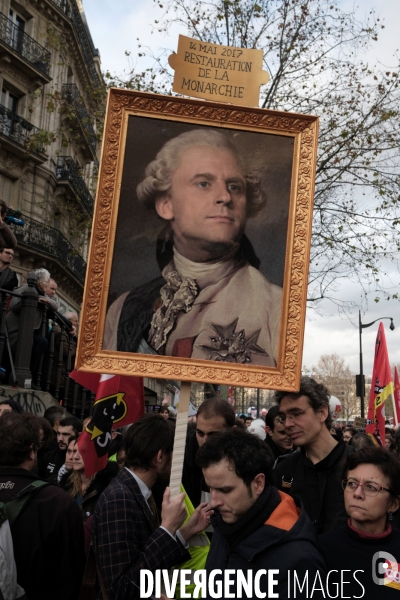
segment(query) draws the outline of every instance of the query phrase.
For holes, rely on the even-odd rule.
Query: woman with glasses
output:
[[[393,513],[397,511],[400,505],[400,460],[398,456],[381,447],[366,447],[349,455],[345,463],[342,483],[345,507],[349,518],[346,526],[321,536],[319,540],[319,546],[327,564],[327,572],[336,570],[329,579],[333,592],[335,583],[342,585],[340,579],[344,580],[341,597],[358,597],[364,600],[399,598],[400,586],[400,530],[392,526]],[[387,576],[384,581],[384,563]],[[399,565],[397,574],[397,561]]]

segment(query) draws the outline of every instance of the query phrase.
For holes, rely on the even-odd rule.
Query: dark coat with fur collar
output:
[[[119,470],[117,462],[108,461],[107,466],[96,474],[94,479],[88,487],[84,496],[80,507],[82,512],[84,522],[94,513],[94,509],[101,494],[118,474]],[[68,472],[61,479],[60,485],[68,494],[72,488],[72,484],[69,480],[70,472]]]

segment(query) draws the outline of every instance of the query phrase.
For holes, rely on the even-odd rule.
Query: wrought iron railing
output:
[[[18,115],[14,113],[4,106],[0,104],[0,133],[16,142],[30,151],[40,153],[44,153],[43,145],[40,141],[40,130],[29,122]]]
[[[58,181],[62,180],[69,181],[71,185],[87,211],[91,214],[93,213],[94,205],[94,201],[72,157],[68,156],[59,156],[57,160],[56,171],[56,177]]]
[[[71,12],[69,0],[52,0],[52,2],[70,18],[71,18],[70,15]]]
[[[6,377],[14,389],[9,388],[9,396],[19,401],[25,411],[37,414],[43,403],[35,403],[34,398],[24,393],[22,399],[16,387],[24,388],[25,392],[34,385],[34,389],[48,392],[70,412],[82,420],[92,414],[95,394],[86,389],[70,378],[69,374],[74,368],[77,340],[74,333],[70,328],[70,323],[62,314],[49,310],[46,304],[42,305],[42,314],[41,335],[48,340],[47,350],[36,367],[35,372],[31,371],[32,352],[36,351],[32,342],[36,320],[38,294],[35,288],[35,278],[32,272],[28,274],[27,282],[29,287],[21,293],[0,289],[0,364],[6,366],[2,370],[2,378]],[[6,316],[10,303],[10,298],[20,298],[19,315],[19,325],[17,336],[16,350],[9,355],[9,347],[7,343]]]
[[[75,0],[51,0],[71,21],[80,42],[82,49],[89,71],[91,79],[95,85],[99,85],[101,82],[93,61],[93,55],[87,33],[78,7]]]
[[[4,42],[29,62],[36,68],[48,76],[50,71],[50,52],[43,47],[31,37],[23,31],[4,14],[0,12],[0,40]]]
[[[91,122],[90,117],[83,100],[76,85],[74,84],[62,84],[62,99],[74,108],[75,112],[89,144],[95,157],[97,141],[95,132]]]
[[[8,211],[8,215],[14,216],[23,220],[25,224],[22,226],[12,223],[8,223],[17,238],[18,245],[22,245],[33,248],[57,258],[83,283],[86,271],[86,263],[77,251],[59,230],[28,217],[12,211]]]

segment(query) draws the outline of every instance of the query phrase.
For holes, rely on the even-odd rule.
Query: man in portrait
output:
[[[103,345],[104,349],[191,358],[275,367],[277,363],[282,302],[282,288],[270,283],[258,269],[260,263],[245,232],[247,219],[256,217],[267,201],[259,180],[249,169],[233,142],[222,132],[204,128],[185,132],[166,142],[152,162],[147,166],[144,179],[137,187],[137,197],[141,204],[156,212],[164,224],[157,241],[157,259],[162,275],[122,295],[112,304],[107,315]]]

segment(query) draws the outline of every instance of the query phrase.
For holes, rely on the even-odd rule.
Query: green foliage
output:
[[[339,281],[344,278],[359,282],[363,287],[374,286],[377,292],[382,292],[382,275],[390,261],[399,265],[400,253],[399,225],[400,221],[399,187],[400,169],[400,97],[398,60],[393,58],[393,67],[384,69],[367,63],[363,57],[377,39],[384,26],[372,11],[365,22],[358,21],[353,11],[346,12],[339,3],[328,0],[214,0],[207,2],[196,0],[169,0],[161,3],[155,0],[155,7],[161,15],[154,22],[154,29],[167,33],[172,25],[178,25],[183,34],[204,41],[241,47],[264,49],[264,67],[271,74],[271,81],[261,88],[261,104],[263,108],[319,115],[320,128],[309,286],[309,301],[315,304],[335,290]],[[108,85],[170,94],[173,74],[166,60],[171,51],[164,51],[157,56],[138,42],[139,63],[137,67],[128,51],[129,69],[120,75],[104,74]],[[140,69],[140,60],[147,60],[145,69]]]
[[[25,145],[27,152],[45,153],[46,147],[52,144],[57,138],[54,132],[41,129],[37,132],[31,135],[30,136]]]

